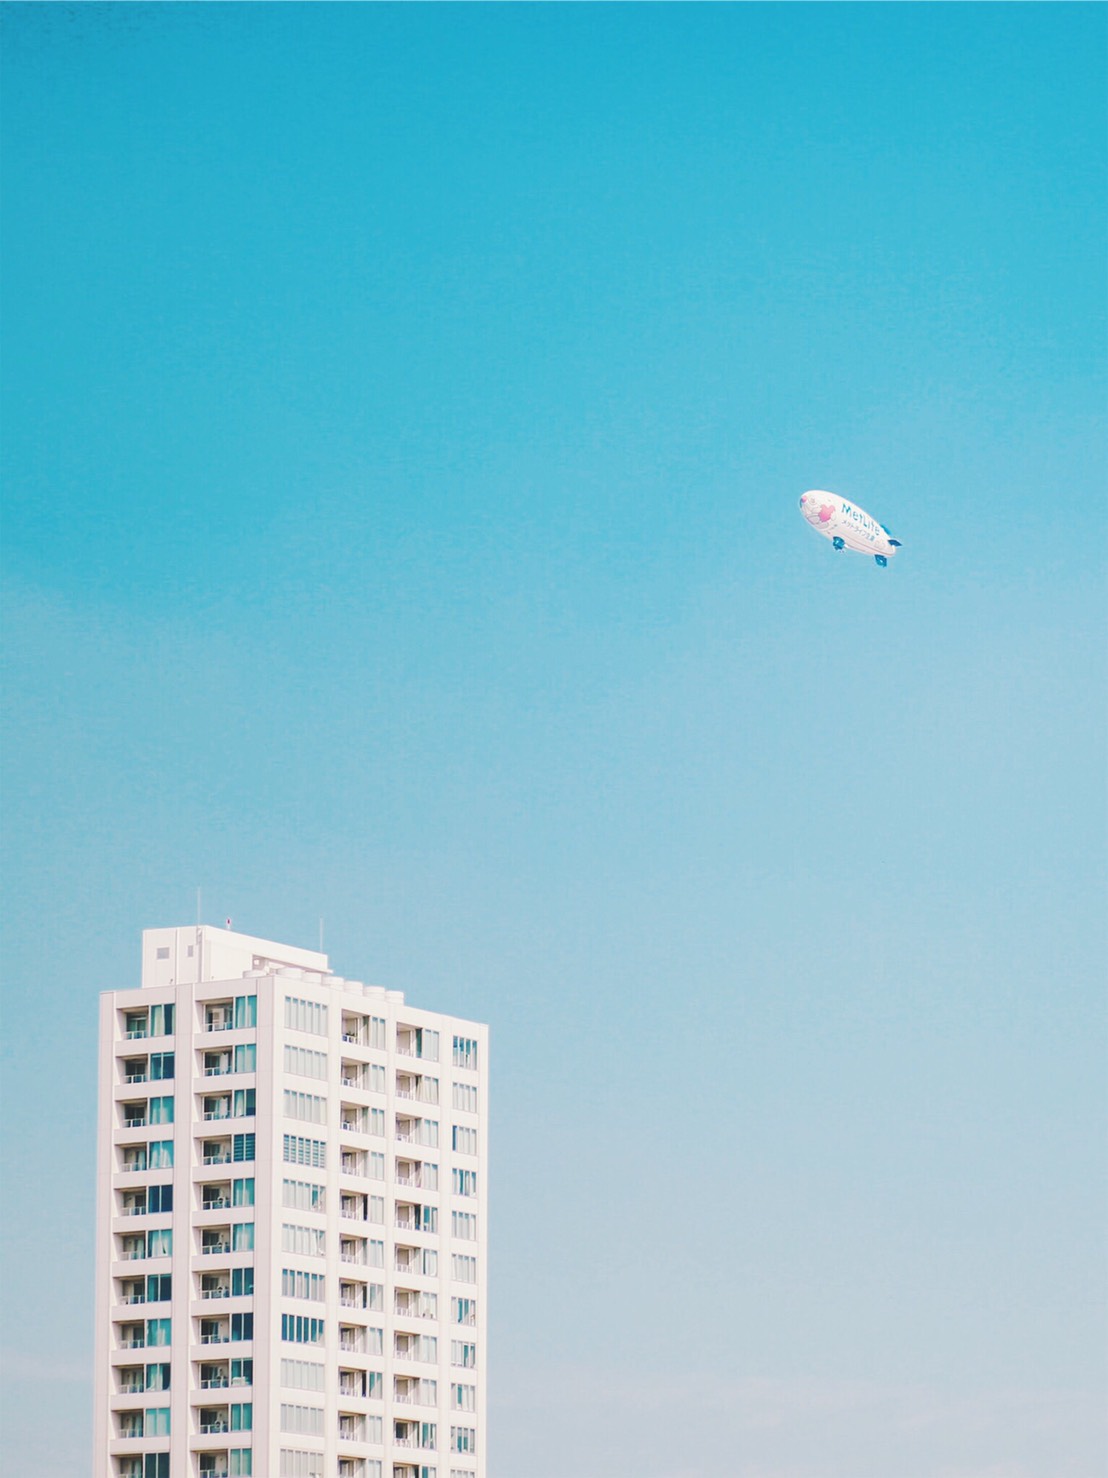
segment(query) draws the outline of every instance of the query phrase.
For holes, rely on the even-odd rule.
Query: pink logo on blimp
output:
[[[825,524],[831,521],[835,514],[836,509],[833,503],[819,501],[816,493],[807,493],[800,498],[800,503],[805,517],[813,524],[817,522]]]

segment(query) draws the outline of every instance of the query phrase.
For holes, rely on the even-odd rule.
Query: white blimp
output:
[[[887,529],[878,523],[866,512],[841,496],[826,491],[812,490],[804,493],[799,500],[801,513],[811,526],[830,540],[836,550],[848,549],[873,555],[878,565],[884,567],[900,546],[900,541],[891,537]]]

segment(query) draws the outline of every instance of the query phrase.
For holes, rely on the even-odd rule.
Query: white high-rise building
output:
[[[406,1005],[402,993],[333,976],[326,955],[201,925],[144,932],[141,988],[106,993],[101,999],[94,1478],[485,1478],[487,1027]]]

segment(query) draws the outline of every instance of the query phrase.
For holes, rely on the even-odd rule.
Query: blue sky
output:
[[[1093,6],[62,7],[5,6],[4,433],[7,625],[5,1175],[5,1278],[6,1464],[48,1478],[88,1471],[96,992],[136,982],[141,928],[191,920],[200,886],[208,920],[312,947],[321,915],[336,968],[492,1024],[495,1055],[491,1478],[1096,1478],[1107,1462],[1104,1424],[1104,481],[1105,11]],[[802,524],[796,498],[813,485],[850,494],[904,542],[891,569],[833,551]]]

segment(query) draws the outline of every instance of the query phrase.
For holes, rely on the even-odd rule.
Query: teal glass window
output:
[[[237,1029],[256,1027],[257,1019],[257,995],[237,996],[234,1002],[234,1026]]]

